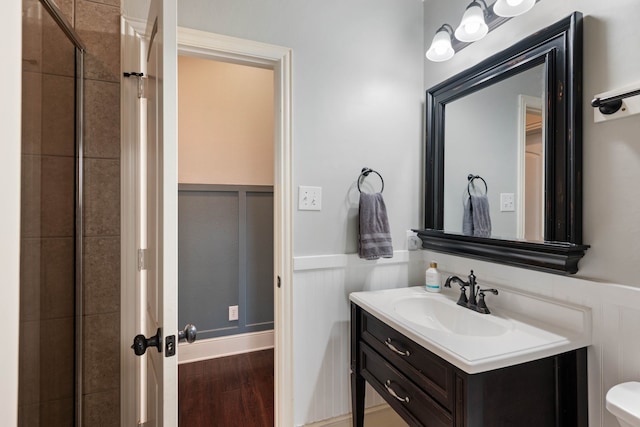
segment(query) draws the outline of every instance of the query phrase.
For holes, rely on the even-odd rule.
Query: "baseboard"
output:
[[[367,427],[387,427],[392,426],[397,427],[408,426],[395,412],[390,406],[386,404],[376,406],[365,409],[365,423]],[[305,427],[351,427],[351,414],[346,415],[305,425]]]
[[[257,332],[202,340],[198,340],[190,344],[184,343],[180,343],[178,350],[178,363],[181,364],[216,358],[266,349],[274,348],[274,330]]]

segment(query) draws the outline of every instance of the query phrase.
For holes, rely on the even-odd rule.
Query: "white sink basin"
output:
[[[447,299],[437,298],[425,294],[417,296],[402,298],[395,301],[394,310],[399,316],[415,324],[430,328],[449,332],[455,334],[478,337],[500,336],[506,333],[513,327],[509,321],[483,314],[475,313],[458,305]]]
[[[481,314],[457,305],[458,292],[433,294],[426,292],[421,286],[386,290],[350,293],[350,300],[417,343],[468,373],[472,374],[522,363],[585,347],[591,344],[591,314],[588,308],[548,300],[523,294],[518,291],[501,288],[499,296],[492,296],[487,301],[492,314]],[[523,311],[517,312],[504,310],[505,306]]]

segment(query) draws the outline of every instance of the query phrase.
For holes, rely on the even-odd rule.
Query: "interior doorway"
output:
[[[272,284],[274,299],[274,398],[275,426],[288,426],[293,424],[293,391],[292,368],[293,364],[292,281],[293,272],[292,219],[293,214],[291,120],[291,49],[188,29],[178,28],[178,55],[182,55],[273,69],[274,91],[274,125],[273,246],[273,273]],[[121,355],[122,391],[121,396],[123,425],[131,425],[138,416],[135,402],[141,402],[136,393],[143,378],[138,376],[140,359],[131,358],[130,341],[140,327],[136,320],[140,309],[140,298],[135,292],[136,248],[134,239],[123,239],[122,258],[122,346]],[[135,216],[130,214],[135,208],[136,184],[131,171],[135,169],[136,150],[124,149],[122,158],[123,168],[123,214],[122,225],[124,231],[135,227]],[[125,19],[124,30],[137,39],[139,46],[132,48],[123,47],[123,66],[133,68],[144,62],[144,29],[136,27]],[[131,96],[123,92],[123,141],[144,137],[136,134],[136,117],[140,117],[140,112],[126,103]],[[178,351],[178,355],[189,347],[181,346]],[[124,90],[136,91],[134,84]]]
[[[179,358],[179,424],[192,425],[206,418],[220,420],[246,406],[247,413],[259,402],[270,402],[252,426],[273,426],[273,330],[274,318],[273,259],[274,113],[274,74],[272,69],[182,55],[178,57],[178,325],[193,323],[198,327],[198,341],[185,347]],[[228,358],[207,364],[207,371],[220,371],[218,375],[204,375],[194,378],[190,374],[203,360]],[[252,369],[253,353],[267,350],[271,357],[271,367],[259,362],[260,370]],[[216,403],[197,409],[192,403],[209,399]],[[271,377],[245,389],[245,385],[263,377]],[[245,402],[246,393],[252,394],[255,402]],[[232,391],[239,396],[230,400]]]

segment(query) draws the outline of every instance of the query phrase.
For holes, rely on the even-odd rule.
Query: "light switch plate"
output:
[[[298,201],[299,202],[298,209],[301,210],[305,210],[320,211],[322,203],[322,187],[303,186],[299,186],[299,190]]]
[[[515,211],[515,200],[514,193],[500,193],[500,211],[503,212],[510,212]]]

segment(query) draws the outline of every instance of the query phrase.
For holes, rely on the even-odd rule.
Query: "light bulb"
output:
[[[488,27],[485,21],[484,12],[478,2],[474,1],[467,8],[458,27],[455,32],[455,37],[462,42],[473,42],[482,39],[488,32]]]
[[[451,45],[450,27],[445,24],[436,32],[431,45],[429,49],[426,53],[426,57],[430,60],[436,62],[441,62],[450,59],[455,53]]]
[[[479,31],[480,27],[480,23],[476,22],[471,22],[465,25],[465,31],[469,34],[474,34]]]
[[[514,17],[522,14],[526,12],[532,8],[535,4],[537,0],[497,0],[493,6],[493,10],[496,15],[503,17]]]

